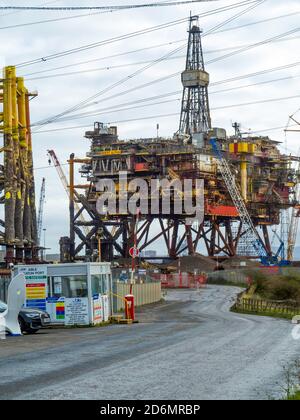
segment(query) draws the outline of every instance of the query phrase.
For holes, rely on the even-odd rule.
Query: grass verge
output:
[[[288,397],[287,400],[300,400],[300,391],[297,392],[297,393],[293,395]]]
[[[230,309],[230,311],[236,313],[252,315],[263,316],[271,317],[275,318],[279,318],[288,320],[292,320],[292,319],[294,315],[281,313],[279,312],[264,311],[260,312],[254,311],[241,310],[235,307],[237,306],[233,305]]]

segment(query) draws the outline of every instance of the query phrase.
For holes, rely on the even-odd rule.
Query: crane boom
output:
[[[294,254],[294,250],[297,236],[299,221],[299,208],[295,207],[292,210],[292,212],[288,236],[287,259],[290,261],[293,261]],[[295,197],[298,204],[300,200],[300,187],[298,182],[297,184],[295,193]],[[298,169],[298,173],[300,170],[300,164],[299,162]]]
[[[295,206],[292,210],[292,212],[288,235],[287,258],[289,261],[293,261],[294,254],[294,250],[297,236],[299,221],[299,207]],[[300,201],[300,189],[299,182],[297,182],[295,193],[295,198],[297,203],[299,203]],[[294,116],[299,110],[290,116],[289,115],[289,120],[292,120],[294,122],[299,126],[300,126],[300,121],[296,120]],[[298,164],[298,175],[300,171],[300,161]],[[298,130],[290,130],[286,129],[285,131],[300,131]],[[298,157],[299,155],[300,149],[298,149]],[[287,127],[289,123],[289,121],[288,120],[288,122]]]
[[[297,235],[299,222],[299,218],[298,213],[299,209],[293,208],[290,226],[288,240],[287,258],[289,261],[293,261],[295,244]]]
[[[67,178],[62,168],[60,163],[54,150],[48,150],[48,153],[56,169],[63,186],[68,196],[69,197],[70,197],[69,188]],[[79,205],[75,200],[74,204],[76,211],[79,212],[81,210]],[[83,214],[81,212],[79,215],[80,220],[84,223],[86,223],[86,219],[85,219]],[[83,226],[86,236],[90,232],[88,227],[87,226]]]
[[[41,236],[43,220],[43,212],[45,200],[45,178],[43,178],[41,187],[39,203],[38,217],[37,228],[37,241],[38,247],[40,244]]]
[[[237,210],[241,220],[243,228],[243,232],[242,233],[247,241],[250,248],[253,247],[254,251],[258,253],[259,257],[265,262],[268,257],[267,253],[259,235],[254,225],[247,209],[244,201],[236,185],[234,176],[232,174],[229,166],[220,149],[216,138],[211,138],[210,140],[214,153],[218,160],[219,168],[226,186],[233,202]]]

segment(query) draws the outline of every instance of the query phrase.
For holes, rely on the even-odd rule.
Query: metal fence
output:
[[[208,274],[208,283],[214,283],[214,282],[227,284],[228,283],[248,286],[251,282],[252,278],[252,273],[262,273],[267,277],[275,275],[294,276],[300,277],[300,267],[296,267],[284,266],[281,267],[277,266],[273,266],[267,267],[262,266],[260,267],[255,267],[243,269],[238,269],[222,270],[213,272]]]
[[[226,286],[226,283],[241,284],[248,286],[249,284],[250,279],[248,275],[244,272],[241,270],[220,270],[222,271],[211,272],[213,273],[208,273],[208,278],[207,282],[209,283],[213,283],[215,282],[220,283],[224,283]]]
[[[136,307],[152,303],[158,302],[162,299],[161,288],[161,283],[159,282],[146,283],[136,284],[131,285],[127,283],[119,282],[115,282],[113,285],[113,292],[115,295],[113,299],[113,308],[115,313],[124,309],[124,300],[122,299],[125,295],[129,294],[132,287],[132,293],[135,298],[135,305]]]
[[[132,276],[132,269],[130,268],[118,268],[114,267],[113,269],[112,267],[112,276],[113,282],[125,282],[125,283],[130,281],[133,280],[137,283],[149,283],[153,282],[153,280],[152,276],[153,270],[145,269],[139,269],[135,270],[134,274]]]

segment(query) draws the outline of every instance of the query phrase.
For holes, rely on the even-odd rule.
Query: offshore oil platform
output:
[[[287,258],[283,253],[283,246],[287,248],[287,244],[281,244],[280,255],[273,256],[269,228],[281,223],[281,212],[298,205],[296,197],[296,186],[299,180],[299,174],[292,165],[298,158],[281,154],[278,148],[279,143],[267,137],[242,135],[236,122],[234,135],[227,137],[225,129],[212,127],[208,95],[209,75],[205,70],[198,17],[191,17],[190,22],[186,67],[182,74],[183,94],[179,129],[171,139],[156,138],[122,141],[118,138],[117,127],[108,127],[101,123],[95,123],[93,131],[86,132],[85,137],[92,143],[85,159],[70,158],[70,237],[61,239],[61,248],[63,259],[74,261],[78,258],[98,258],[100,246],[102,259],[111,260],[117,256],[128,258],[130,249],[137,247],[141,252],[160,239],[164,240],[166,255],[174,259],[187,250],[189,255],[194,255],[202,241],[209,257],[231,257],[239,255],[262,259],[266,263],[276,263]],[[132,215],[118,212],[108,217],[99,217],[95,205],[97,198],[96,183],[103,178],[110,178],[117,184],[120,171],[126,171],[129,180],[140,177],[150,182],[152,178],[187,179],[204,179],[205,215],[203,224],[188,225],[186,214],[164,214]],[[74,166],[77,162],[82,164],[80,168],[81,175],[86,181],[84,185],[74,186]],[[173,200],[184,200],[184,196],[174,192]],[[115,192],[117,203],[119,199],[118,186]],[[156,235],[151,232],[156,224]],[[84,228],[90,229],[85,235]],[[164,192],[160,191],[161,199]]]
[[[299,182],[299,171],[295,169],[300,158],[282,154],[278,149],[279,142],[272,140],[268,137],[244,135],[240,132],[239,123],[234,124],[235,134],[229,137],[223,128],[214,127],[211,121],[208,90],[209,76],[205,69],[198,17],[193,15],[190,19],[189,35],[185,69],[182,74],[183,91],[179,129],[171,138],[145,138],[123,141],[118,138],[118,128],[95,122],[92,131],[85,132],[85,137],[90,143],[90,148],[85,157],[77,158],[71,153],[69,163],[69,178],[67,182],[61,170],[61,177],[69,194],[70,234],[60,239],[61,260],[65,262],[81,260],[94,261],[111,261],[117,258],[129,258],[133,248],[142,251],[157,246],[158,241],[163,241],[165,249],[161,254],[174,260],[184,252],[192,256],[205,249],[208,257],[225,259],[239,255],[248,258],[260,259],[265,265],[286,264],[292,259],[296,236],[298,208],[297,186]],[[35,260],[39,248],[37,220],[34,203],[34,186],[30,134],[29,110],[23,116],[22,79],[6,73],[2,82],[3,117],[9,124],[4,123],[4,164],[1,175],[5,218],[1,223],[5,230],[1,235],[2,244],[7,248],[7,261]],[[160,204],[158,213],[138,214],[121,211],[119,205],[121,190],[118,186],[120,172],[126,172],[128,184],[132,179],[141,178],[150,185],[152,179],[167,179],[171,181],[191,179],[193,187],[192,196],[195,201],[197,191],[194,180],[204,179],[204,219],[202,223],[187,224],[190,214],[173,212],[175,202],[184,201],[184,193],[174,189],[169,193],[173,204],[168,215],[162,211],[161,201],[166,191],[158,189]],[[115,195],[117,206],[114,214],[99,215],[96,205],[99,194],[96,183],[104,179],[111,179],[116,185]],[[281,215],[292,208],[291,230],[286,237],[279,236],[279,250],[274,252],[271,239],[272,229],[282,223]],[[75,172],[78,168],[84,182],[79,185],[75,184]],[[53,150],[49,151],[56,167],[61,168]],[[25,103],[30,94],[24,89]],[[135,193],[128,191],[128,197]]]

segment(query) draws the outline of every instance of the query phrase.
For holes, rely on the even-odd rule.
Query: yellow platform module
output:
[[[29,102],[32,97],[37,95],[29,92],[24,84],[24,78],[16,76],[16,69],[13,65],[3,68],[3,77],[0,83],[0,101],[2,104],[0,131],[3,135],[3,145],[0,149],[4,154],[3,162],[4,163],[1,176],[2,188],[4,191],[4,217],[3,226],[5,226],[5,231],[0,236],[0,242],[6,245],[7,251],[7,260],[15,260],[22,261],[26,253],[29,261],[32,256],[32,249],[36,245],[37,233],[33,168],[30,114],[30,109]]]
[[[251,153],[255,153],[257,150],[257,148],[256,144],[254,144],[250,143],[249,145],[248,143],[248,152]]]
[[[239,142],[238,145],[238,153],[248,153],[248,143],[244,142]]]
[[[235,143],[230,143],[229,146],[229,152],[237,154],[238,153],[255,153],[257,149],[256,145],[252,143],[246,142],[237,142]]]

